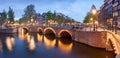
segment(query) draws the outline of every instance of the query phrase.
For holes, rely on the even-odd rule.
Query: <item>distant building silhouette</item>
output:
[[[56,13],[55,16],[62,16],[64,20],[65,18],[66,20],[69,19],[67,20],[71,19],[71,18],[67,16],[62,13]]]
[[[42,15],[39,13],[37,13],[32,16],[32,17],[34,20],[35,21],[39,24],[43,24],[45,20],[45,15],[43,13]]]

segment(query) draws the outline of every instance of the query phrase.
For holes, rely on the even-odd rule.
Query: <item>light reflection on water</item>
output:
[[[56,39],[52,40],[49,40],[51,39],[45,36],[44,37],[44,43],[48,50],[49,49],[54,48],[56,43]]]
[[[14,40],[16,40],[12,37],[7,37],[6,40],[6,45],[9,51],[12,51],[13,49],[14,43],[15,45]]]
[[[72,49],[73,43],[72,42],[68,44],[66,44],[62,43],[59,39],[58,44],[58,46],[61,51],[65,53],[70,53]]]
[[[33,36],[32,35],[29,43],[28,46],[31,51],[33,51],[36,47],[35,41]]]
[[[26,37],[28,33],[26,34],[24,34],[24,30],[21,28],[19,28],[18,31],[18,37],[22,40],[24,40]],[[25,37],[25,35],[26,35],[26,36]]]
[[[43,35],[40,35],[38,32],[37,34],[37,38],[39,43],[42,43]]]
[[[112,53],[108,52],[104,51],[106,50],[97,49],[92,47],[86,46],[86,45],[74,42],[71,40],[69,40],[69,38],[62,39],[60,38],[56,38],[52,36],[47,36],[41,35],[37,33],[29,33],[23,34],[25,33],[19,33],[17,37],[17,35],[13,36],[5,35],[7,36],[0,36],[0,38],[3,38],[0,41],[0,50],[5,50],[2,52],[0,52],[0,55],[2,54],[4,54],[5,57],[6,58],[114,58],[114,56]],[[0,58],[4,58],[4,57],[0,56],[0,57]],[[99,56],[99,57],[97,56],[98,54]],[[21,36],[22,34],[22,38]],[[39,45],[40,44],[42,45]],[[34,52],[31,52],[32,51]],[[12,53],[9,53],[10,52]]]

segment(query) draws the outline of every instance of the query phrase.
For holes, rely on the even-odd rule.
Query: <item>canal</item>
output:
[[[91,47],[87,45],[72,41],[71,39],[67,38],[56,38],[53,36],[48,36],[50,35],[44,36],[46,35],[41,35],[38,33],[27,33],[25,34],[0,34],[0,58],[114,58],[114,56],[115,56],[113,52],[108,52],[104,49],[100,49]]]

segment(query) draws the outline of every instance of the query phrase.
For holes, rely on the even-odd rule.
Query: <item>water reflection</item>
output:
[[[2,44],[2,41],[0,39],[0,51],[2,51],[2,46],[3,48]]]
[[[33,36],[32,35],[28,46],[30,48],[28,49],[32,51],[35,50],[36,46],[35,41]]]
[[[37,34],[37,38],[39,43],[42,43],[43,35],[40,35],[38,32]]]
[[[25,40],[26,41],[28,45],[28,49],[32,51],[35,50],[36,46],[34,36],[30,35],[30,33],[24,33],[24,30],[20,28],[19,31],[21,32],[18,32],[19,37],[21,40]]]
[[[15,43],[15,39],[13,37],[9,37],[11,38],[11,43],[14,47]]]
[[[25,38],[21,40],[21,37],[14,36],[13,38],[13,35],[0,35],[0,50],[1,48],[2,52],[0,52],[0,58],[114,58],[113,54],[105,51],[103,48],[103,50],[94,48],[91,47],[80,43],[75,42],[68,38],[56,38],[53,36],[46,36],[35,33],[27,33],[27,34],[22,36]],[[3,57],[1,56],[2,54],[3,56]],[[40,45],[38,44],[41,43]],[[30,52],[33,51],[35,52]]]
[[[65,37],[64,39],[60,38],[60,40],[58,42],[58,46],[60,50],[64,53],[70,53],[72,49],[73,44],[71,40],[67,41],[65,41],[66,39]]]
[[[15,39],[12,37],[7,37],[6,40],[6,45],[9,51],[12,51],[13,49],[13,47],[15,43]]]
[[[34,37],[32,36],[27,33],[26,38],[27,43],[30,43],[31,37]]]
[[[25,37],[26,39],[29,35],[29,33],[25,33],[25,30],[23,28],[19,28],[18,31],[18,36],[21,40],[25,40]]]
[[[49,49],[54,48],[56,43],[56,39],[52,36],[52,39],[51,36],[44,36],[44,42],[45,46]]]
[[[23,40],[25,38],[24,35],[24,30],[21,28],[19,28],[18,31],[18,37]]]

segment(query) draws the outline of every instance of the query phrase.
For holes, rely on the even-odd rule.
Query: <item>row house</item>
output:
[[[120,27],[120,0],[104,0],[104,4],[100,7],[99,19],[99,23],[103,25],[107,26],[111,25],[109,26],[116,27],[114,26],[119,27]]]

